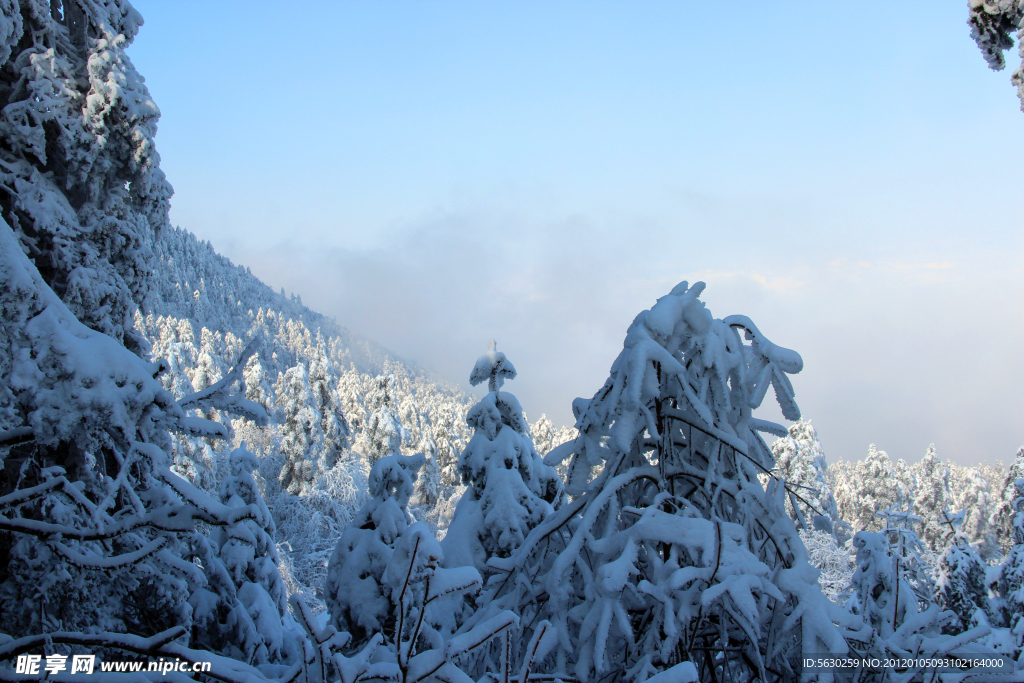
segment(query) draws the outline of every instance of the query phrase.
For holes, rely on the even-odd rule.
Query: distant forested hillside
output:
[[[216,491],[227,474],[228,455],[243,442],[260,458],[259,483],[275,519],[284,578],[291,592],[302,591],[315,596],[322,590],[327,558],[355,511],[366,499],[369,462],[393,453],[424,453],[426,462],[413,503],[414,513],[443,535],[463,488],[457,469],[458,458],[471,436],[465,417],[474,400],[458,388],[445,383],[302,304],[300,300],[275,291],[182,228],[167,229],[154,246],[154,272],[145,315],[137,313],[136,326],[151,346],[152,356],[169,362],[160,382],[178,398],[205,389],[222,379],[250,340],[258,339],[257,351],[245,366],[247,397],[263,406],[271,417],[267,427],[212,411],[203,416],[224,423],[233,438],[220,442],[178,434],[173,445],[175,469],[203,490]],[[575,436],[572,428],[557,428],[543,415],[531,427],[540,454]]]

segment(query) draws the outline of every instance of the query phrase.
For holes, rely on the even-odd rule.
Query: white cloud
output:
[[[284,248],[243,252],[234,255],[273,285],[300,292],[304,301],[449,380],[464,383],[472,364],[493,336],[521,374],[510,386],[532,419],[544,412],[557,422],[571,422],[570,400],[598,390],[633,318],[682,279],[707,281],[705,300],[714,315],[747,314],[774,342],[801,352],[806,368],[794,381],[802,411],[816,423],[830,459],[863,457],[869,442],[913,462],[935,441],[941,455],[962,462],[1009,458],[1024,440],[1022,395],[1024,318],[1018,293],[1024,290],[1024,274],[1010,254],[976,256],[970,261],[877,259],[873,265],[846,258],[808,262],[807,257],[765,260],[725,250],[700,260],[718,267],[699,268],[684,235],[647,223],[643,239],[629,227],[596,223],[578,215],[542,222],[509,213],[499,218],[485,214],[435,215],[410,229],[389,234],[386,246],[368,250],[320,249],[315,252]]]

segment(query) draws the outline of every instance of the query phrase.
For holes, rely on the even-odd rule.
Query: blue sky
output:
[[[1024,440],[1024,193],[1024,120],[1007,72],[991,72],[968,35],[966,2],[693,3],[207,2],[134,1],[147,21],[129,53],[163,113],[157,144],[174,191],[172,219],[269,282],[449,380],[462,383],[492,336],[521,372],[510,385],[530,416],[571,422],[570,401],[600,388],[631,319],[682,279],[707,281],[706,301],[714,316],[747,313],[774,342],[801,351],[806,368],[794,381],[802,411],[817,426],[830,461],[863,457],[869,443],[912,462],[934,441],[940,455],[963,463],[1010,458]]]

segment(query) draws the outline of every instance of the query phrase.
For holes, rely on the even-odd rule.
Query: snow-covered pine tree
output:
[[[269,381],[267,373],[261,358],[258,354],[252,357],[246,367],[244,373],[246,388],[246,398],[262,406],[268,414],[274,414],[277,410],[274,392],[273,388]]]
[[[846,461],[841,458],[829,465],[826,474],[826,480],[836,501],[839,520],[837,537],[841,536],[852,540],[853,526],[850,521],[856,517],[859,503],[859,489],[857,485],[855,471],[857,463],[853,461]]]
[[[358,434],[364,431],[368,416],[360,381],[360,376],[354,365],[350,364],[348,369],[340,375],[338,387],[338,395],[343,410],[353,434]]]
[[[444,405],[432,414],[432,437],[436,446],[435,454],[440,472],[441,485],[449,490],[460,484],[461,478],[458,469],[459,460],[464,444],[459,437],[456,422],[462,416],[455,411],[451,405]]]
[[[520,615],[521,633],[511,655],[519,664],[530,659],[527,643],[543,642],[552,628],[552,655],[534,663],[532,670],[589,682],[605,679],[612,674],[642,682],[658,672],[671,671],[666,680],[795,680],[801,673],[801,654],[808,652],[846,652],[847,645],[832,620],[854,627],[857,621],[824,598],[795,528],[785,511],[785,490],[772,478],[766,492],[757,479],[773,466],[771,453],[757,431],[786,435],[786,429],[751,416],[772,385],[785,416],[794,420],[800,416],[787,375],[802,369],[800,355],[770,343],[744,315],[715,320],[698,298],[705,285],[682,283],[635,319],[605,384],[590,400],[576,399],[578,439],[553,450],[546,459],[550,465],[570,457],[568,490],[572,500],[533,530],[512,558],[492,558],[491,566],[509,574],[495,592],[494,605],[513,608]]]
[[[373,388],[367,395],[368,409],[370,413],[363,435],[363,447],[371,466],[384,457],[401,454],[400,449],[408,434],[399,418],[393,392],[394,375],[378,375],[374,380]]]
[[[977,44],[990,68],[1001,71],[1006,66],[1004,52],[1013,47],[1015,34],[1019,43],[1024,46],[1024,2],[1020,0],[968,0],[970,9],[968,23],[971,28],[971,36]],[[1011,83],[1017,87],[1022,109],[1024,111],[1024,61],[1021,66],[1015,70],[1011,77]],[[1024,60],[1024,47],[1021,47],[1021,56]]]
[[[893,465],[886,452],[878,450],[875,445],[870,444],[866,458],[853,465],[850,482],[854,495],[849,510],[841,510],[844,519],[850,523],[855,530],[878,531],[885,525],[877,513],[893,507],[905,507],[906,505]]]
[[[541,416],[534,424],[530,425],[530,435],[537,451],[543,456],[555,446],[560,444],[553,443],[555,436],[555,431],[553,423],[547,418],[546,414],[542,414]]]
[[[306,366],[300,363],[278,377],[278,399],[283,415],[283,422],[281,426],[281,453],[284,457],[279,479],[282,489],[293,495],[299,495],[309,491],[316,478],[323,470],[323,454],[325,443],[315,397],[312,391]]]
[[[281,452],[284,457],[280,477],[281,488],[294,495],[308,495],[319,478],[327,476],[338,463],[341,454],[348,444],[349,429],[336,394],[334,375],[319,332],[309,370],[301,362],[279,376],[277,400],[283,415],[281,430]]]
[[[575,439],[578,433],[572,426],[563,426],[556,429],[546,414],[542,414],[540,418],[530,427],[532,437],[538,453],[543,456],[559,445]]]
[[[914,466],[917,484],[917,491],[913,508],[915,513],[921,517],[922,523],[921,539],[931,551],[937,554],[945,547],[944,540],[949,530],[945,517],[945,510],[950,507],[949,470],[936,455],[934,444],[931,444],[920,462]]]
[[[244,518],[217,529],[211,538],[197,537],[196,553],[206,577],[206,585],[194,587],[189,598],[193,613],[192,644],[253,664],[283,661],[288,640],[284,621],[287,603],[286,591],[278,569],[274,521],[251,472],[259,466],[259,461],[243,444],[229,455],[230,472],[220,485],[220,500],[227,508],[242,509],[251,505],[259,512],[254,518]]]
[[[0,36],[3,94],[0,98],[0,212],[45,280],[81,322],[122,342],[138,354],[146,352],[132,325],[136,304],[144,304],[149,288],[153,239],[168,226],[167,212],[172,191],[159,167],[159,157],[153,143],[159,111],[125,52],[143,21],[128,2],[35,2],[15,0],[3,3]]]
[[[361,649],[377,633],[393,631],[394,617],[383,577],[398,538],[414,521],[408,511],[409,500],[414,491],[416,478],[424,463],[424,456],[418,454],[413,456],[384,456],[373,465],[369,478],[370,499],[356,515],[344,532],[329,561],[325,593],[331,624],[340,631],[348,632],[352,637],[348,650]]]
[[[475,433],[458,460],[463,482],[469,487],[460,500],[441,546],[449,567],[472,566],[484,575],[490,557],[507,558],[516,550],[531,530],[562,504],[562,484],[554,469],[544,464],[534,447],[520,404],[514,395],[501,389],[505,380],[516,378],[516,369],[491,339],[487,353],[478,359],[469,378],[473,386],[486,382],[489,393],[468,412],[467,422]]]
[[[1009,626],[1014,635],[1015,645],[1014,659],[1019,663],[1024,655],[1024,478],[1019,478],[1014,483],[1014,487],[1018,494],[1014,502],[1015,516],[1013,530],[1014,545],[1010,548],[1003,562],[989,574],[987,582],[992,592],[991,609],[1000,625]]]
[[[192,370],[192,385],[200,391],[212,385],[221,379],[226,369],[221,364],[220,355],[217,351],[219,334],[205,327],[200,329],[200,343],[196,363]]]
[[[908,464],[906,460],[902,458],[898,458],[893,467],[899,492],[897,499],[896,505],[900,507],[905,507],[914,503],[918,492],[918,479],[914,466]]]
[[[1002,484],[1000,499],[995,511],[992,516],[992,523],[995,529],[1001,548],[1007,551],[1017,544],[1015,533],[1016,515],[1015,501],[1020,495],[1015,484],[1018,479],[1024,478],[1024,446],[1020,446]]]
[[[315,400],[315,406],[320,422],[320,432],[323,436],[323,464],[325,469],[333,468],[338,462],[342,453],[349,447],[350,428],[341,407],[337,392],[337,383],[332,363],[327,353],[325,340],[320,330],[317,330],[314,355],[310,363],[309,374],[310,387]]]
[[[942,516],[946,528],[943,540],[947,545],[937,565],[936,601],[939,606],[954,613],[957,618],[955,622],[948,625],[946,631],[952,635],[967,631],[973,623],[989,624],[991,614],[986,585],[986,565],[972,547],[968,539],[960,530],[964,517],[964,511],[955,514],[943,509]]]
[[[991,524],[991,517],[995,511],[988,481],[977,467],[959,467],[959,485],[952,492],[952,505],[954,509],[964,510],[965,516],[961,531],[985,562],[998,559],[1002,554],[997,536]]]
[[[789,427],[787,436],[776,440],[771,447],[775,462],[773,472],[776,477],[785,481],[792,494],[787,501],[787,510],[800,525],[834,533],[840,521],[836,502],[827,482],[826,474],[828,466],[816,431],[809,421],[801,419]]]

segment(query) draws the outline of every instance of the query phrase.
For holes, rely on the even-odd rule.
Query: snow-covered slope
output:
[[[151,347],[152,358],[165,359],[170,369],[160,377],[165,387],[177,397],[201,390],[220,380],[249,340],[259,339],[258,350],[246,366],[247,397],[263,405],[271,416],[270,425],[261,428],[246,420],[211,414],[205,416],[222,421],[233,437],[222,443],[183,435],[175,435],[173,450],[176,470],[202,489],[215,492],[229,473],[228,456],[244,441],[260,460],[258,481],[275,517],[283,574],[290,591],[317,595],[323,586],[327,559],[342,531],[367,496],[366,478],[371,462],[392,453],[424,453],[426,461],[413,502],[413,512],[443,536],[463,488],[457,468],[459,455],[471,437],[465,418],[473,398],[304,305],[295,297],[274,291],[241,266],[237,266],[183,228],[166,229],[152,247],[155,255],[151,291],[134,323]],[[541,455],[574,435],[572,428],[555,428],[543,414],[532,426]]]

